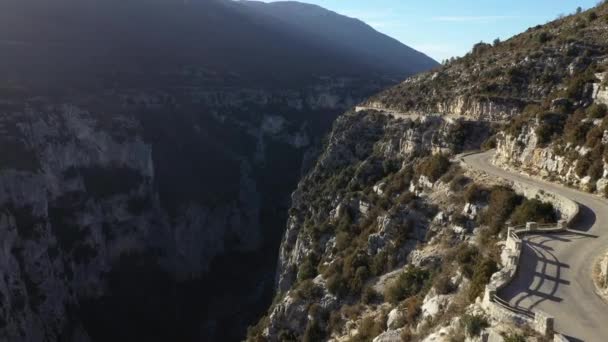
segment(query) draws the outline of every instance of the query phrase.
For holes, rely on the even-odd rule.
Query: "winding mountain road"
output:
[[[432,118],[440,118],[446,120],[451,120],[456,121],[460,120],[467,121],[472,121],[476,122],[480,119],[469,116],[456,114],[436,113],[428,113],[418,114],[411,112],[401,112],[393,109],[373,107],[367,106],[356,106],[355,109],[356,112],[367,111],[372,111],[384,114],[385,115],[390,115],[398,119],[421,120]],[[506,121],[496,120],[487,120],[483,120],[485,121],[493,123],[503,123]]]
[[[569,230],[563,233],[547,235],[529,235],[524,238],[523,254],[520,260],[520,267],[514,280],[504,289],[497,294],[513,306],[529,310],[541,310],[555,317],[555,329],[564,335],[571,341],[600,342],[608,341],[608,305],[596,294],[592,276],[594,261],[608,249],[608,202],[596,196],[555,184],[535,179],[498,168],[490,162],[495,151],[484,152],[463,157],[464,162],[471,167],[491,175],[541,189],[545,191],[562,195],[579,203],[581,212]]]

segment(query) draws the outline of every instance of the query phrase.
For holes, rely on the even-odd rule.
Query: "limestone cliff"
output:
[[[505,167],[514,167],[531,174],[579,188],[586,191],[595,192],[603,195],[607,193],[608,178],[608,166],[603,152],[608,141],[608,128],[602,116],[607,112],[606,107],[608,103],[605,98],[607,92],[602,84],[606,77],[606,73],[595,74],[595,79],[588,84],[593,91],[588,93],[585,101],[590,104],[586,112],[581,109],[573,116],[564,120],[556,114],[550,119],[548,114],[538,114],[536,118],[526,120],[519,124],[514,124],[515,129],[510,129],[499,134],[497,141],[497,152],[494,160]],[[569,101],[562,98],[553,101],[553,107],[558,106],[560,102]],[[555,132],[547,133],[550,125]],[[560,122],[548,124],[549,120],[556,120]],[[600,113],[599,117],[595,117],[594,111]]]
[[[125,338],[146,330],[160,339],[178,335],[188,340],[197,336],[233,338],[266,302],[273,284],[271,275],[279,240],[262,236],[280,236],[281,209],[288,205],[288,192],[302,171],[304,154],[313,154],[333,117],[380,86],[372,82],[363,87],[354,79],[326,79],[309,88],[278,91],[240,88],[191,88],[189,92],[164,87],[153,91],[127,89],[94,95],[80,94],[65,98],[3,96],[0,123],[0,144],[5,152],[0,158],[0,227],[4,256],[0,292],[7,300],[2,303],[0,334],[6,340],[86,340],[90,337]],[[234,323],[234,309],[218,310],[228,302],[211,297],[212,291],[252,305],[252,310],[239,316],[243,323]],[[233,287],[214,290],[233,278],[258,290],[247,294]],[[229,320],[233,326],[242,327],[227,335],[216,330]],[[191,321],[184,322],[169,312],[172,307],[191,316]],[[226,275],[217,263],[231,263],[230,272],[242,272],[241,276]],[[246,264],[245,259],[264,261],[258,267]],[[163,322],[156,328],[145,327],[149,321]],[[289,174],[277,182],[276,173]],[[106,101],[106,109],[100,108],[99,101]]]

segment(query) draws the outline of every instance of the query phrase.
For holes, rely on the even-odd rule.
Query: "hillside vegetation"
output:
[[[254,341],[304,340],[365,341],[435,341],[449,335],[451,341],[470,340],[489,330],[511,341],[538,339],[528,326],[516,326],[494,320],[478,305],[485,286],[500,266],[500,251],[508,226],[529,222],[554,223],[562,214],[551,204],[516,193],[508,184],[461,168],[450,159],[465,149],[498,147],[498,159],[510,150],[515,155],[526,155],[527,160],[508,160],[509,166],[516,168],[527,162],[548,158],[547,164],[564,163],[563,171],[597,180],[606,175],[607,111],[600,92],[608,85],[604,73],[608,65],[608,4],[599,4],[595,8],[534,27],[504,42],[478,43],[467,56],[449,61],[443,67],[412,77],[364,102],[365,107],[380,109],[345,113],[336,122],[317,164],[302,180],[292,198],[293,202],[279,257],[277,294],[268,314],[249,330],[248,339]],[[382,108],[402,113],[420,113],[424,117],[415,119],[383,113]],[[556,155],[576,154],[570,159],[551,159],[543,149],[549,149]]]
[[[578,78],[597,68],[601,68],[607,53],[608,27],[608,7],[604,4],[587,12],[558,19],[545,25],[538,25],[504,42],[497,41],[494,45],[481,42],[473,47],[472,51],[463,57],[450,60],[441,68],[409,79],[399,85],[370,98],[367,103],[379,103],[384,107],[398,110],[403,112],[414,111],[425,113],[447,113],[462,108],[450,105],[460,99],[465,102],[470,101],[490,102],[515,108],[520,110],[529,104],[540,104],[547,101],[549,95],[563,88],[574,76]]]

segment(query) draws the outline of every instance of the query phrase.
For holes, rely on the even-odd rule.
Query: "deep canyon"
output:
[[[0,339],[16,341],[119,341],[134,340],[227,341],[244,339],[246,327],[255,323],[271,303],[274,291],[277,257],[292,193],[300,177],[311,167],[336,116],[369,96],[412,74],[436,66],[436,62],[357,21],[314,6],[292,3],[266,4],[224,1],[55,1],[5,1],[0,6],[0,44],[2,51],[0,98],[1,128],[0,186],[2,262]]]

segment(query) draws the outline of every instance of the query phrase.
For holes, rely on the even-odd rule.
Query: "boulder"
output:
[[[389,331],[398,329],[402,327],[403,327],[404,323],[405,315],[403,311],[396,308],[389,313],[387,321],[387,330]]]
[[[423,318],[432,318],[447,308],[451,302],[452,296],[448,295],[439,295],[432,291],[425,297],[421,309]]]

